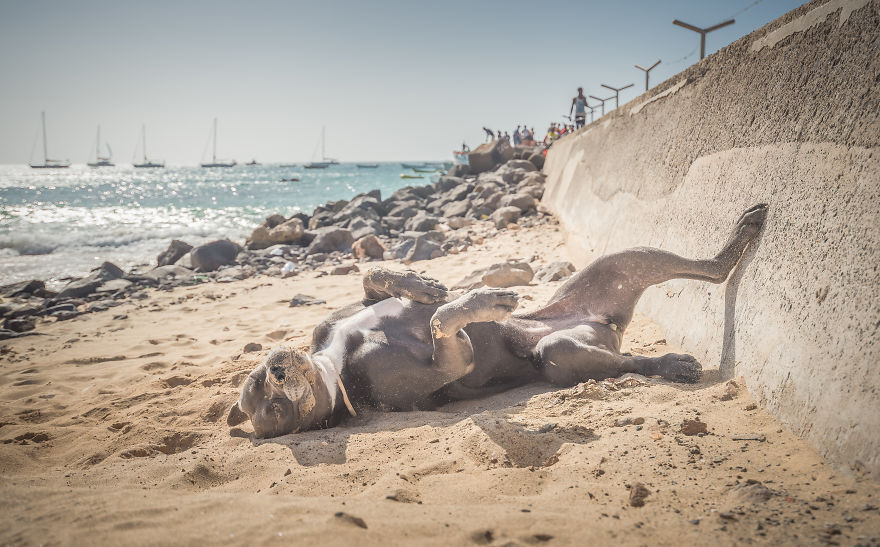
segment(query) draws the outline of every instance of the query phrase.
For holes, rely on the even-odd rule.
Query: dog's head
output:
[[[243,385],[239,401],[231,407],[227,421],[231,427],[250,419],[254,428],[255,436],[259,438],[274,437],[297,432],[314,427],[329,415],[331,409],[326,389],[308,353],[295,348],[279,347],[273,350],[263,363],[250,373]]]

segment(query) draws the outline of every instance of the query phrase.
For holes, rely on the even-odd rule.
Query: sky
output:
[[[511,131],[517,124],[533,125],[540,134],[550,121],[560,121],[580,85],[587,95],[609,96],[601,85],[636,85],[621,93],[621,105],[644,91],[644,73],[632,67],[663,61],[651,74],[652,87],[699,61],[699,35],[671,24],[674,18],[705,28],[735,15],[736,23],[707,35],[707,56],[800,5],[801,0],[686,0],[528,1],[508,0],[432,1],[414,0],[371,2],[360,0],[285,1],[136,1],[0,0],[0,164],[41,161],[40,112],[46,110],[50,157],[81,163],[93,158],[97,125],[119,164],[131,162],[139,142],[141,124],[146,124],[149,156],[179,165],[194,165],[210,157],[209,138],[214,117],[218,118],[218,156],[239,161],[300,162],[318,159],[322,127],[326,127],[326,154],[344,161],[447,160],[464,139],[473,147],[483,140],[482,126]]]

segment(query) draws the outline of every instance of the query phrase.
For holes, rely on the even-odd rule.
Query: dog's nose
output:
[[[276,382],[282,383],[286,376],[284,370],[281,368],[276,368],[274,367],[269,370]]]

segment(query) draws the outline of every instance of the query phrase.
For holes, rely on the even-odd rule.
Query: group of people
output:
[[[519,145],[526,146],[537,146],[534,135],[534,127],[530,128],[524,125],[518,125],[511,135],[506,131],[503,132],[500,130],[493,131],[487,127],[483,127],[487,143],[488,142],[498,139],[507,141],[515,146]]]
[[[578,87],[576,96],[572,100],[568,118],[574,120],[574,124],[567,124],[552,122],[549,127],[544,138],[541,142],[546,148],[561,137],[585,126],[588,104],[587,99],[583,92],[583,87]],[[505,131],[498,130],[494,131],[484,126],[483,129],[487,142],[499,139],[505,140],[514,145],[533,146],[539,145],[535,138],[534,127],[530,128],[524,125],[518,125],[512,135]]]

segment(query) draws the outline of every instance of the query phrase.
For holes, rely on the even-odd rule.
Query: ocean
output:
[[[161,169],[136,169],[130,166],[95,168],[75,165],[68,169],[35,169],[20,165],[0,165],[0,285],[27,279],[43,279],[52,287],[63,285],[68,278],[87,275],[90,270],[105,261],[113,262],[124,269],[155,262],[156,255],[167,247],[171,239],[179,239],[195,245],[225,236],[241,243],[268,215],[276,213],[288,216],[300,211],[310,214],[315,207],[329,200],[348,199],[357,194],[379,188],[384,198],[401,186],[430,183],[429,174],[422,180],[403,180],[400,173],[414,174],[399,163],[380,163],[376,169],[360,169],[354,164],[343,163],[323,169],[309,169],[276,165],[239,166],[228,168],[172,167]]]

